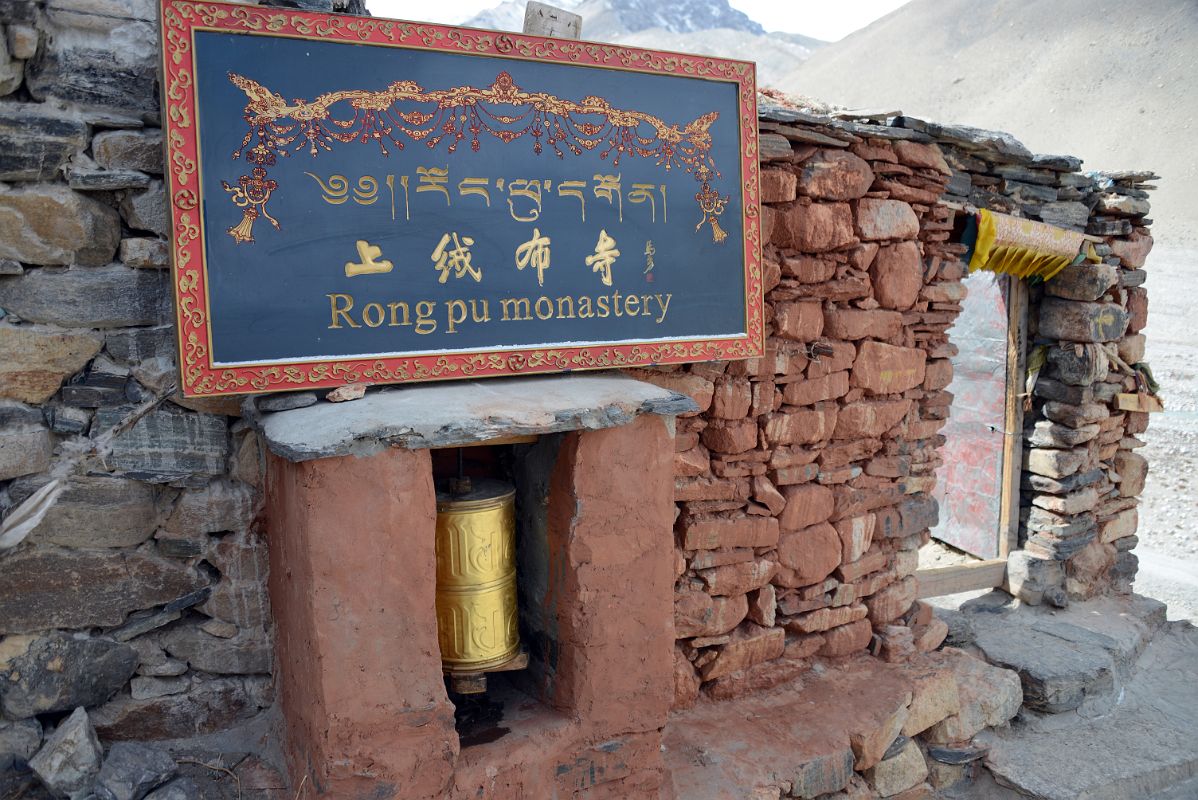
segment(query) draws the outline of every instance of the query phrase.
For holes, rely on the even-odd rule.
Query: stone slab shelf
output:
[[[394,445],[412,450],[467,445],[501,437],[555,433],[571,430],[597,430],[627,424],[641,414],[672,416],[699,410],[691,398],[618,373],[603,373],[425,384],[375,392],[351,403],[327,403],[262,415],[258,425],[272,453],[293,462],[348,455],[365,456]]]

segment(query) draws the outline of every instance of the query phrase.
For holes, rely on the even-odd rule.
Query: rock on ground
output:
[[[1047,721],[1032,719],[1007,731],[986,732],[977,741],[990,749],[985,762],[1000,784],[1017,789],[1019,796],[1055,800],[1120,800],[1155,797],[1198,775],[1198,723],[1192,710],[1198,706],[1198,630],[1187,623],[1171,623],[1153,639],[1136,665],[1136,671],[1124,686],[1121,699],[1111,712],[1091,718],[1071,716],[1068,728],[1057,724],[1059,716]]]

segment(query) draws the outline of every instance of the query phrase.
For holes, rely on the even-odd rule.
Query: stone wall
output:
[[[1019,547],[1010,557],[1008,588],[1029,603],[1129,590],[1135,571],[1136,496],[1142,491],[1147,462],[1136,453],[1148,414],[1116,410],[1115,394],[1136,391],[1128,366],[1143,360],[1146,307],[1144,260],[1151,247],[1145,173],[1081,174],[1079,158],[1034,155],[1007,133],[937,125],[910,118],[837,120],[767,106],[761,115],[768,338],[764,360],[655,369],[645,379],[692,395],[703,411],[679,421],[677,443],[676,703],[687,707],[703,692],[721,699],[773,686],[807,669],[812,657],[840,657],[868,647],[889,659],[938,646],[944,634],[915,600],[917,550],[938,518],[933,489],[956,349],[946,334],[964,299],[964,247],[948,241],[955,213],[967,205],[1040,220],[1100,237],[1101,264],[1072,267],[1030,290],[1028,348],[1043,347],[1047,358],[1025,415]]]
[[[6,511],[58,476],[66,487],[50,512],[22,543],[4,542],[0,560],[0,750],[28,759],[41,747],[43,726],[82,705],[102,740],[185,738],[228,728],[254,716],[272,703],[270,612],[265,589],[266,551],[254,524],[263,467],[256,438],[237,418],[238,400],[191,402],[176,395],[176,346],[170,298],[162,138],[157,99],[157,4],[151,0],[56,0],[49,2],[0,2],[0,367],[0,504]]]
[[[1019,548],[1009,562],[1008,588],[1027,602],[1066,602],[1066,596],[1086,597],[1112,590],[1128,592],[1136,572],[1137,499],[1144,487],[1148,461],[1134,451],[1145,443],[1137,437],[1147,429],[1148,413],[1119,410],[1115,395],[1138,390],[1130,366],[1144,360],[1147,305],[1145,261],[1154,241],[1149,233],[1147,182],[1157,177],[1148,172],[1082,173],[1080,158],[1034,155],[1008,134],[933,124],[901,117],[895,124],[936,137],[952,172],[945,200],[1035,219],[1092,235],[1102,263],[1069,267],[1047,282],[1030,285],[1028,354],[1040,348],[1047,359],[1028,401],[1025,417]]]
[[[916,597],[917,552],[937,514],[931,491],[951,395],[950,328],[963,300],[961,246],[949,243],[953,217],[943,198],[1036,217],[1102,235],[1103,267],[1071,271],[1032,293],[1031,342],[1049,347],[1028,420],[1022,551],[1011,558],[1011,589],[1028,601],[1125,589],[1134,574],[1135,497],[1143,487],[1144,460],[1135,453],[1146,415],[1116,411],[1112,396],[1130,386],[1111,355],[1131,364],[1143,357],[1144,264],[1150,244],[1140,175],[1085,177],[1075,159],[1036,158],[1007,136],[900,120],[897,125],[828,119],[768,105],[762,108],[763,226],[769,336],[763,359],[638,371],[638,376],[694,397],[703,411],[677,420],[674,705],[758,691],[798,675],[814,662],[870,650],[891,661],[939,647],[947,630]],[[263,461],[258,437],[241,418],[237,400],[190,401],[175,393],[177,346],[172,322],[153,0],[0,1],[0,491],[6,512],[58,476],[66,487],[46,519],[24,541],[0,543],[0,753],[30,759],[53,729],[56,742],[76,729],[62,717],[81,705],[103,741],[174,739],[222,731],[259,717],[274,701],[266,548],[256,521],[262,503]],[[311,395],[258,402],[275,410],[317,400]]]
[[[809,668],[813,657],[842,657],[870,648],[890,659],[939,646],[946,629],[915,602],[917,551],[938,517],[931,491],[949,402],[952,346],[947,335],[964,295],[959,246],[948,243],[953,212],[937,203],[952,172],[929,136],[882,126],[841,124],[776,107],[762,112],[763,195],[768,334],[766,357],[749,361],[662,368],[644,374],[646,379],[693,396],[703,411],[677,421],[676,703],[689,706],[702,690],[720,699],[773,686]]]

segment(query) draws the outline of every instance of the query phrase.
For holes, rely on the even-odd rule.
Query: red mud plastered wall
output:
[[[702,691],[719,700],[770,687],[808,670],[813,659],[844,657],[872,647],[888,659],[939,646],[946,629],[915,603],[917,552],[938,516],[931,494],[949,401],[952,347],[945,332],[959,312],[964,292],[959,247],[948,243],[952,211],[937,204],[950,172],[936,144],[856,135],[830,127],[776,124],[762,123],[762,201],[768,351],[763,358],[637,372],[639,377],[693,396],[702,411],[678,420],[676,438],[675,707],[690,706]]]

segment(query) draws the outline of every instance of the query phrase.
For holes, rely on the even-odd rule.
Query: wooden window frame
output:
[[[1010,551],[1017,549],[1019,528],[1019,493],[1022,467],[1023,389],[1025,382],[1028,293],[1026,283],[1015,277],[1004,274],[1008,289],[1007,369],[1003,458],[1003,472],[999,526],[999,554],[997,558],[950,566],[917,570],[918,598],[925,598],[1005,586],[1007,561]]]

